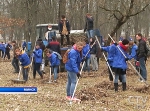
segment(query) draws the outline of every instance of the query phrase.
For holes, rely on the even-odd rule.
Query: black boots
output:
[[[118,90],[118,83],[114,83],[114,88],[116,93]],[[125,91],[126,89],[126,82],[124,83],[122,83],[122,90]]]
[[[126,82],[124,83],[122,83],[122,90],[125,91],[126,89]]]
[[[118,92],[118,83],[114,83],[114,86],[115,92]],[[122,83],[122,90],[125,91],[126,89],[126,82],[124,83]]]
[[[118,83],[114,83],[115,92],[118,92]]]

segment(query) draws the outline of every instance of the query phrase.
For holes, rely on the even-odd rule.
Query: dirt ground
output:
[[[75,95],[82,100],[80,104],[74,103],[73,102],[71,106],[67,100],[66,102],[66,84],[67,80],[66,76],[66,72],[62,73],[59,73],[58,83],[46,84],[44,83],[48,81],[48,77],[49,67],[46,67],[46,73],[43,80],[41,80],[39,75],[37,75],[37,79],[33,80],[32,75],[32,73],[30,73],[30,78],[28,82],[24,84],[15,84],[10,80],[17,78],[17,74],[13,74],[13,69],[10,62],[2,62],[1,60],[0,65],[0,77],[1,83],[0,81],[0,86],[33,86],[38,88],[38,93],[36,94],[1,94],[0,97],[0,111],[150,111],[150,88],[145,87],[144,83],[139,82],[138,80],[138,76],[131,70],[131,66],[129,66],[130,69],[128,70],[127,75],[127,91],[122,91],[121,87],[123,86],[119,85],[119,92],[115,93],[113,88],[113,84],[108,79],[108,73],[106,65],[104,61],[100,61],[99,71],[91,73],[90,76],[86,73],[81,74],[83,76],[79,81],[79,82],[76,93]],[[150,65],[148,64],[147,63],[148,77],[148,81],[147,81],[150,85],[149,71],[150,73]]]

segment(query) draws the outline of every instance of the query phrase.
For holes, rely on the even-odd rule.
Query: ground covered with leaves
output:
[[[97,72],[91,72],[89,76],[87,73],[83,73],[78,85],[77,90],[75,96],[82,100],[80,104],[74,103],[73,102],[71,106],[67,100],[66,102],[66,83],[67,81],[66,72],[62,73],[59,73],[58,83],[46,84],[47,80],[48,82],[49,72],[49,67],[46,67],[46,73],[43,80],[41,80],[39,75],[37,74],[35,81],[32,77],[32,73],[30,73],[30,78],[28,82],[24,84],[18,84],[11,81],[11,79],[13,79],[17,78],[17,74],[13,74],[13,69],[10,62],[2,62],[1,60],[0,65],[0,77],[1,83],[0,81],[0,86],[33,86],[38,88],[38,93],[36,94],[6,94],[0,95],[0,111],[138,111],[136,110],[143,111],[150,111],[150,87],[145,87],[145,84],[138,81],[138,77],[136,73],[132,70],[130,66],[129,67],[127,74],[127,91],[122,92],[122,87],[123,86],[119,85],[119,92],[115,93],[113,87],[113,83],[108,80],[108,73],[106,65],[104,61],[100,61],[99,71]],[[148,73],[150,72],[150,66],[148,63],[147,65]],[[150,84],[149,74],[148,77],[148,81],[146,81]]]

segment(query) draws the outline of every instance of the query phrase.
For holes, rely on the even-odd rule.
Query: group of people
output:
[[[146,45],[146,41],[142,38],[142,34],[138,33],[140,34],[136,34],[136,38],[138,42],[138,46],[133,40],[124,39],[118,43],[116,42],[111,42],[110,46],[102,47],[101,46],[101,51],[105,51],[108,53],[106,63],[107,61],[110,67],[109,70],[109,79],[110,81],[114,81],[114,88],[117,93],[118,89],[118,81],[119,79],[121,83],[122,81],[122,90],[125,91],[126,89],[126,71],[128,67],[127,62],[129,60],[133,59],[134,63],[133,65],[134,65],[137,70],[141,75],[143,77],[138,79],[142,82],[143,82],[147,80],[147,72],[145,64],[146,62],[147,56]],[[86,48],[88,44],[84,45],[84,43],[79,42],[75,45],[74,45],[68,55],[68,60],[65,65],[66,71],[67,69],[68,76],[67,89],[66,87],[67,93],[67,98],[68,100],[72,99],[72,98],[77,80],[81,75],[80,70],[80,63],[84,63],[82,62],[84,61],[88,63],[88,59],[90,54],[89,52],[89,56],[87,53],[89,49],[91,53],[92,48],[90,48],[86,50]],[[81,53],[79,52],[83,52],[83,54],[81,57]],[[77,98],[73,98],[74,100],[78,100]],[[84,55],[86,54],[86,60],[84,56]],[[91,56],[89,57],[92,57],[92,53]],[[115,73],[110,73],[113,72]],[[76,77],[77,75],[77,79]]]
[[[136,34],[136,38],[139,43],[136,46],[136,43],[127,39],[124,39],[118,43],[116,42],[111,42],[110,46],[103,47],[99,47],[98,43],[94,37],[93,32],[93,19],[91,15],[87,13],[86,18],[86,23],[84,31],[87,31],[87,38],[82,42],[80,41],[76,43],[72,43],[72,45],[70,49],[67,54],[67,60],[65,63],[65,68],[67,72],[67,84],[66,89],[67,95],[67,99],[78,100],[77,98],[73,97],[74,90],[78,79],[80,78],[81,74],[80,72],[81,66],[84,62],[83,72],[87,71],[89,75],[91,71],[98,71],[98,66],[99,64],[97,59],[99,55],[98,54],[100,50],[102,51],[106,51],[108,55],[107,56],[107,61],[105,62],[108,62],[110,67],[109,70],[109,77],[110,81],[114,81],[114,88],[117,93],[118,89],[118,78],[122,83],[122,90],[125,91],[126,89],[126,71],[128,67],[127,65],[127,61],[133,59],[134,59],[136,69],[139,71],[145,82],[147,79],[147,73],[145,64],[146,58],[146,43],[143,39],[141,34]],[[35,80],[37,71],[40,76],[42,80],[43,78],[43,74],[45,74],[44,68],[46,64],[46,60],[50,61],[50,66],[52,69],[53,74],[54,72],[54,82],[57,82],[59,66],[62,58],[61,55],[61,46],[63,45],[64,37],[65,35],[67,39],[67,44],[70,44],[69,33],[70,35],[70,25],[68,19],[67,21],[64,15],[62,15],[61,20],[59,23],[59,30],[61,37],[61,44],[57,41],[56,34],[56,33],[52,31],[52,27],[48,25],[48,32],[44,35],[48,42],[49,43],[45,44],[44,43],[40,37],[35,43],[35,47],[32,54],[29,57],[28,54],[24,52],[25,47],[24,45],[22,50],[17,45],[16,41],[12,41],[10,46],[10,42],[6,46],[2,43],[0,43],[0,51],[7,53],[8,52],[1,47],[5,47],[9,52],[12,46],[13,48],[13,54],[12,65],[15,69],[15,73],[18,73],[20,71],[19,62],[19,60],[22,67],[23,78],[26,82],[28,79],[28,75],[30,66],[33,65],[33,77]],[[142,78],[140,78],[140,81],[143,82]],[[114,72],[114,78],[113,75],[111,72]],[[10,60],[10,54],[8,54],[9,58]],[[90,69],[90,66],[92,66],[92,69]]]
[[[7,58],[9,61],[10,57],[10,51],[12,48],[12,44],[11,46],[10,42],[6,43],[1,42],[0,45],[0,53],[1,57],[5,59],[7,55]]]
[[[111,68],[112,69],[109,69],[109,77],[110,81],[113,81],[114,81],[114,85],[115,91],[118,91],[118,80],[119,78],[122,83],[122,90],[125,91],[126,89],[126,71],[128,67],[127,65],[127,61],[133,59],[134,63],[133,65],[134,65],[137,71],[141,74],[142,78],[139,79],[139,81],[143,82],[147,80],[147,72],[145,64],[147,59],[147,53],[146,49],[147,45],[145,40],[142,37],[142,33],[141,35],[140,33],[136,35],[136,38],[138,42],[138,45],[136,45],[136,42],[125,39],[118,43],[120,44],[113,43],[109,46],[105,47],[101,47],[103,48],[100,50],[108,52],[107,62],[108,62]],[[113,75],[110,70],[115,74],[114,80],[113,79]]]
[[[58,28],[60,36],[61,36],[61,41],[60,39],[61,46],[64,46],[64,38],[65,36],[67,40],[67,44],[65,45],[71,45],[69,34],[70,36],[70,33],[71,29],[69,21],[66,19],[65,15],[63,15],[62,14],[61,19],[58,24]],[[94,30],[93,32],[94,24],[94,20],[92,16],[90,15],[92,14],[87,13],[85,18],[86,18],[85,22],[84,33],[85,31],[89,42],[90,38],[94,37]],[[48,25],[48,29],[46,33],[45,32],[45,37],[47,41],[48,39],[48,42],[52,41],[52,37],[55,36],[56,36],[56,32],[54,31],[53,30],[52,26],[50,25]]]
[[[61,37],[61,41],[60,39],[61,43],[61,46],[64,46],[64,37],[68,38],[67,39],[67,45],[70,45],[70,40],[69,36],[71,28],[70,30],[70,24],[68,20],[66,19],[65,15],[62,15],[61,18],[60,22],[58,24],[59,33]],[[56,31],[54,31],[51,25],[48,25],[48,29],[46,33],[45,32],[45,37],[48,42],[52,41],[52,37],[56,36]]]
[[[39,38],[36,42],[35,47],[31,55],[29,55],[22,49],[25,49],[25,47],[20,48],[19,46],[18,48],[16,41],[12,41],[13,50],[13,54],[12,65],[14,68],[14,73],[19,73],[20,70],[22,70],[23,76],[23,80],[27,81],[28,79],[29,68],[31,68],[31,64],[33,67],[33,77],[35,80],[36,76],[36,71],[40,76],[42,80],[43,78],[43,74],[45,74],[44,68],[45,66],[45,58],[47,57],[50,62],[50,66],[53,70],[54,74],[54,80],[56,83],[57,76],[57,72],[59,64],[60,66],[60,61],[61,57],[59,53],[60,53],[60,47],[55,38],[57,37],[52,37],[52,41],[45,47],[45,45],[43,43],[42,39]],[[51,49],[46,49],[46,47],[50,48]],[[22,67],[19,67],[20,66]]]

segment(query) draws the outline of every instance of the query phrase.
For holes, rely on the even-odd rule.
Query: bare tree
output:
[[[91,13],[94,19],[94,27],[100,29],[102,35],[105,37],[107,36],[108,32],[112,34],[110,35],[114,37],[115,33],[118,38],[120,36],[122,31],[125,32],[126,36],[134,35],[135,33],[140,32],[138,31],[143,32],[145,36],[149,36],[149,25],[148,23],[150,22],[149,15],[150,8],[149,5],[149,0],[143,0],[145,1],[137,0],[5,0],[5,11],[7,11],[7,15],[5,16],[15,19],[19,19],[19,18],[25,21],[25,26],[24,24],[21,28],[16,25],[9,28],[11,28],[9,32],[11,38],[15,37],[15,39],[21,39],[21,36],[25,35],[24,36],[27,41],[34,40],[36,36],[35,31],[36,24],[45,23],[58,23],[59,18],[62,14],[66,15],[69,20],[71,24],[72,29],[83,29],[84,27],[85,21],[85,17],[86,13]],[[0,12],[4,14],[3,10]]]
[[[107,2],[105,1],[103,1],[104,5],[102,3],[99,7],[104,10],[108,12],[114,17],[116,22],[110,34],[112,36],[116,35],[115,34],[122,25],[127,22],[128,19],[139,14],[144,11],[145,11],[145,9],[149,6],[150,2],[148,1],[141,2],[138,0],[118,0],[116,1],[112,0],[111,3],[113,7],[109,7],[110,5],[107,6]],[[138,11],[137,9],[138,6]]]

